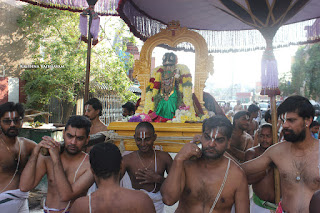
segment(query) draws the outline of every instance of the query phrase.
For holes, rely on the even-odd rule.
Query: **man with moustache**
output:
[[[247,178],[249,184],[252,184],[253,192],[253,196],[250,202],[250,213],[270,213],[270,210],[275,211],[277,206],[274,202],[275,202],[274,179],[273,165],[271,163],[265,171],[253,175],[249,175]],[[245,160],[247,161],[258,157],[265,152],[267,148],[268,148],[273,144],[272,129],[272,124],[266,123],[259,127],[257,133],[258,141],[259,145],[247,150],[245,153]]]
[[[233,126],[234,126],[231,138],[229,150],[228,148],[227,153],[232,156],[229,157],[231,157],[238,162],[244,162],[245,160],[245,151],[253,147],[253,140],[251,136],[246,132],[248,130],[249,126],[249,120],[250,116],[249,112],[245,111],[240,111],[235,114],[233,121]]]
[[[28,160],[36,143],[30,140],[18,136],[19,130],[22,126],[22,120],[24,116],[24,109],[22,105],[18,103],[16,104],[12,102],[8,102],[0,105],[0,180],[0,208],[2,213],[22,213],[29,212],[28,201],[28,192],[23,192],[19,190],[20,175]]]
[[[88,118],[81,116],[71,116],[66,124],[63,136],[65,145],[63,150],[59,142],[48,136],[44,136],[42,141],[34,148],[31,156],[25,168],[22,173],[20,181],[20,191],[28,191],[36,187],[44,175],[47,174],[48,184],[47,196],[43,206],[45,213],[53,212],[58,213],[68,213],[73,201],[77,198],[86,195],[89,188],[94,182],[94,178],[90,168],[88,154],[81,151],[84,145],[88,142],[91,124]],[[50,156],[43,156],[40,152],[40,148],[44,148],[48,149]]]
[[[224,154],[229,144],[232,131],[232,126],[230,122],[225,116],[217,115],[205,120],[202,127],[202,135],[200,141],[202,145],[202,150],[198,148],[195,142],[186,143],[176,156],[174,160],[169,174],[162,186],[161,191],[165,205],[172,205],[179,201],[179,204],[176,213],[213,212],[230,212],[234,203],[236,213],[249,212],[249,195],[246,176],[241,168],[229,158],[224,156]]]
[[[91,125],[90,134],[95,134],[99,132],[107,131],[107,127],[98,117],[102,115],[102,104],[99,99],[95,98],[91,98],[84,104],[85,110],[85,111],[84,115],[91,120]]]
[[[282,131],[284,136],[285,141],[276,144],[272,146],[259,157],[244,163],[241,166],[248,176],[250,175],[265,171],[269,167],[270,163],[274,163],[280,173],[281,193],[282,199],[278,206],[277,212],[309,212],[309,205],[312,195],[320,188],[319,167],[319,141],[312,137],[309,127],[313,119],[315,112],[313,107],[309,100],[301,96],[292,96],[287,98],[284,102],[279,105],[277,112],[282,121],[283,129]]]
[[[171,169],[172,160],[171,156],[166,152],[154,150],[153,146],[157,136],[155,132],[154,128],[152,124],[148,122],[140,122],[135,129],[135,133],[134,137],[138,150],[124,156],[120,173],[120,180],[127,171],[130,178],[132,184],[132,188],[136,190],[141,190],[147,193],[152,200],[155,206],[156,212],[160,213],[164,212],[164,205],[162,201],[162,197],[160,193],[160,189],[162,184],[164,180],[164,172],[169,173],[170,167]]]

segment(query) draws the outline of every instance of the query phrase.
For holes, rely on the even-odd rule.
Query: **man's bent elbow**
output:
[[[170,196],[169,196],[165,194],[163,196],[162,194],[162,199],[164,204],[170,206],[174,205],[177,201]]]

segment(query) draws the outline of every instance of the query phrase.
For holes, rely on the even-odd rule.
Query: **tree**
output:
[[[288,79],[288,73],[280,79],[280,89],[284,95],[288,95],[295,94],[302,95],[308,98],[313,99],[319,99],[320,87],[318,86],[320,83],[320,44],[314,44],[312,45],[304,46],[299,48],[296,53],[294,58],[294,62],[291,67],[291,83]]]
[[[24,12],[18,21],[19,26],[29,41],[29,48],[30,52],[33,56],[33,64],[39,67],[35,69],[26,69],[22,74],[22,79],[26,80],[25,91],[28,96],[27,105],[32,108],[40,110],[45,110],[52,97],[58,99],[65,111],[61,120],[64,123],[71,113],[76,100],[77,96],[83,94],[84,88],[86,64],[86,49],[87,45],[79,40],[80,33],[78,29],[79,23],[79,14],[59,10],[42,8],[36,6],[28,5],[23,8]],[[120,27],[113,23],[113,28],[109,26],[108,31],[102,30],[100,37],[100,43],[92,49],[91,74],[91,79],[98,83],[90,85],[90,92],[95,91],[95,85],[104,84],[111,90],[116,91],[123,99],[123,101],[138,99],[132,93],[126,90],[132,84],[126,75],[126,69],[132,65],[133,57],[129,57],[127,63],[121,60],[114,52],[114,47],[110,45],[110,41],[111,32],[116,26],[118,31],[125,32],[124,23],[120,23]],[[122,41],[133,40],[133,35],[128,35]],[[125,50],[126,45],[116,45]]]

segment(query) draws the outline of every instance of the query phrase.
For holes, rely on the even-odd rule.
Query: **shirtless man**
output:
[[[91,134],[95,134],[99,132],[107,131],[107,127],[104,123],[103,124],[99,118],[102,114],[102,103],[96,98],[91,98],[91,99],[87,101],[84,105],[85,109],[85,111],[84,115],[90,119],[91,123],[90,135]]]
[[[139,150],[126,155],[123,158],[123,164],[121,170],[121,179],[126,171],[127,171],[132,183],[132,187],[137,190],[142,190],[148,193],[148,194],[153,201],[156,209],[157,213],[160,213],[164,211],[164,206],[160,192],[160,188],[164,180],[164,172],[169,173],[172,163],[172,158],[168,153],[161,151],[155,151],[153,148],[154,142],[158,136],[155,133],[154,128],[152,124],[147,122],[141,122],[136,127],[134,136],[136,144]]]
[[[270,213],[270,209],[271,210],[275,211],[277,206],[274,202],[275,202],[274,181],[274,176],[273,167],[271,164],[265,171],[252,175],[247,176],[248,182],[250,184],[252,184],[253,191],[254,193],[252,198],[250,202],[250,213]],[[245,160],[247,161],[256,158],[262,154],[268,148],[273,144],[272,131],[272,125],[268,123],[264,123],[266,124],[261,125],[257,133],[258,141],[260,145],[259,145],[247,150],[245,153]]]
[[[131,116],[135,114],[135,110],[136,108],[135,104],[129,101],[130,102],[128,102],[123,105],[122,106],[122,113],[123,117]]]
[[[280,212],[301,213],[308,212],[311,198],[316,190],[320,189],[320,185],[319,170],[318,166],[319,162],[319,144],[318,140],[312,137],[309,128],[314,116],[314,109],[309,100],[301,96],[292,96],[287,98],[284,102],[280,104],[277,110],[280,117],[283,123],[283,133],[285,141],[275,144],[268,149],[259,157],[253,160],[251,160],[241,165],[247,175],[265,171],[269,167],[270,163],[274,163],[280,171],[280,179],[282,200],[278,207]]]
[[[170,172],[161,189],[163,200],[166,205],[172,205],[179,201],[179,204],[176,213],[211,212],[226,212],[230,213],[233,203],[237,213],[244,212],[249,213],[249,195],[246,177],[244,173],[238,165],[224,155],[229,143],[232,132],[232,127],[231,123],[225,116],[217,115],[205,120],[202,129],[202,135],[200,141],[202,145],[202,150],[193,142],[185,144],[176,156],[173,162]]]
[[[74,203],[70,212],[80,213],[103,212],[114,212],[147,213],[151,213],[155,212],[155,209],[151,199],[143,192],[139,191],[126,189],[119,186],[119,180],[121,163],[122,159],[120,151],[116,145],[109,143],[102,143],[94,146],[90,153],[90,163],[98,189],[87,197],[78,198]]]
[[[239,111],[243,110],[243,106],[241,104],[240,100],[237,100],[237,103],[234,107],[234,111],[233,109],[234,113],[240,112]]]
[[[86,195],[88,189],[94,182],[93,174],[91,173],[89,159],[87,154],[81,151],[82,147],[88,142],[91,123],[85,116],[71,116],[66,125],[63,135],[65,146],[62,152],[60,147],[60,143],[47,136],[44,136],[42,141],[35,147],[29,160],[25,168],[22,173],[20,181],[20,191],[28,191],[37,186],[43,176],[47,173],[48,183],[47,199],[44,202],[44,212],[53,212],[57,213],[68,212],[74,199]],[[47,148],[49,150],[50,156],[43,156],[40,152],[41,147]]]
[[[230,143],[230,147],[227,151],[229,155],[230,154],[232,158],[238,162],[244,162],[245,160],[245,151],[253,147],[253,140],[251,136],[246,132],[249,126],[249,113],[246,111],[239,111],[239,112],[235,114],[233,122],[234,129],[233,130],[231,139]]]
[[[22,126],[22,120],[24,116],[24,110],[22,105],[11,102],[8,102],[0,105],[0,177],[0,212],[5,213],[20,213],[29,212],[28,201],[28,192],[20,192],[19,187],[20,175],[27,162],[28,159],[31,154],[33,149],[36,145],[36,143],[30,140],[18,136],[19,130]]]
[[[257,105],[253,104],[252,104],[248,107],[248,111],[250,115],[249,120],[249,127],[247,131],[246,132],[251,135],[252,138],[254,138],[254,134],[257,129],[258,129],[259,125],[257,121],[255,120],[258,116],[258,114],[260,110],[260,109]]]

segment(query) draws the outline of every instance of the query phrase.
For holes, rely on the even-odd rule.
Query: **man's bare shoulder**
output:
[[[22,143],[24,148],[28,153],[28,155],[31,155],[31,153],[34,148],[37,144],[37,143],[29,139],[22,137],[18,137],[20,142]]]
[[[160,159],[167,160],[171,160],[172,162],[172,158],[168,152],[160,151],[156,151],[157,157],[158,155]]]
[[[77,199],[76,200],[73,204],[71,209],[70,212],[73,213],[85,213],[89,212],[89,203],[88,205],[89,200],[87,196],[83,197],[81,197]]]
[[[229,175],[233,182],[236,182],[241,183],[244,177],[246,180],[246,177],[245,173],[241,167],[235,162],[231,159],[229,160],[231,160],[230,165],[229,174],[231,175]],[[228,157],[225,158],[229,159]]]

